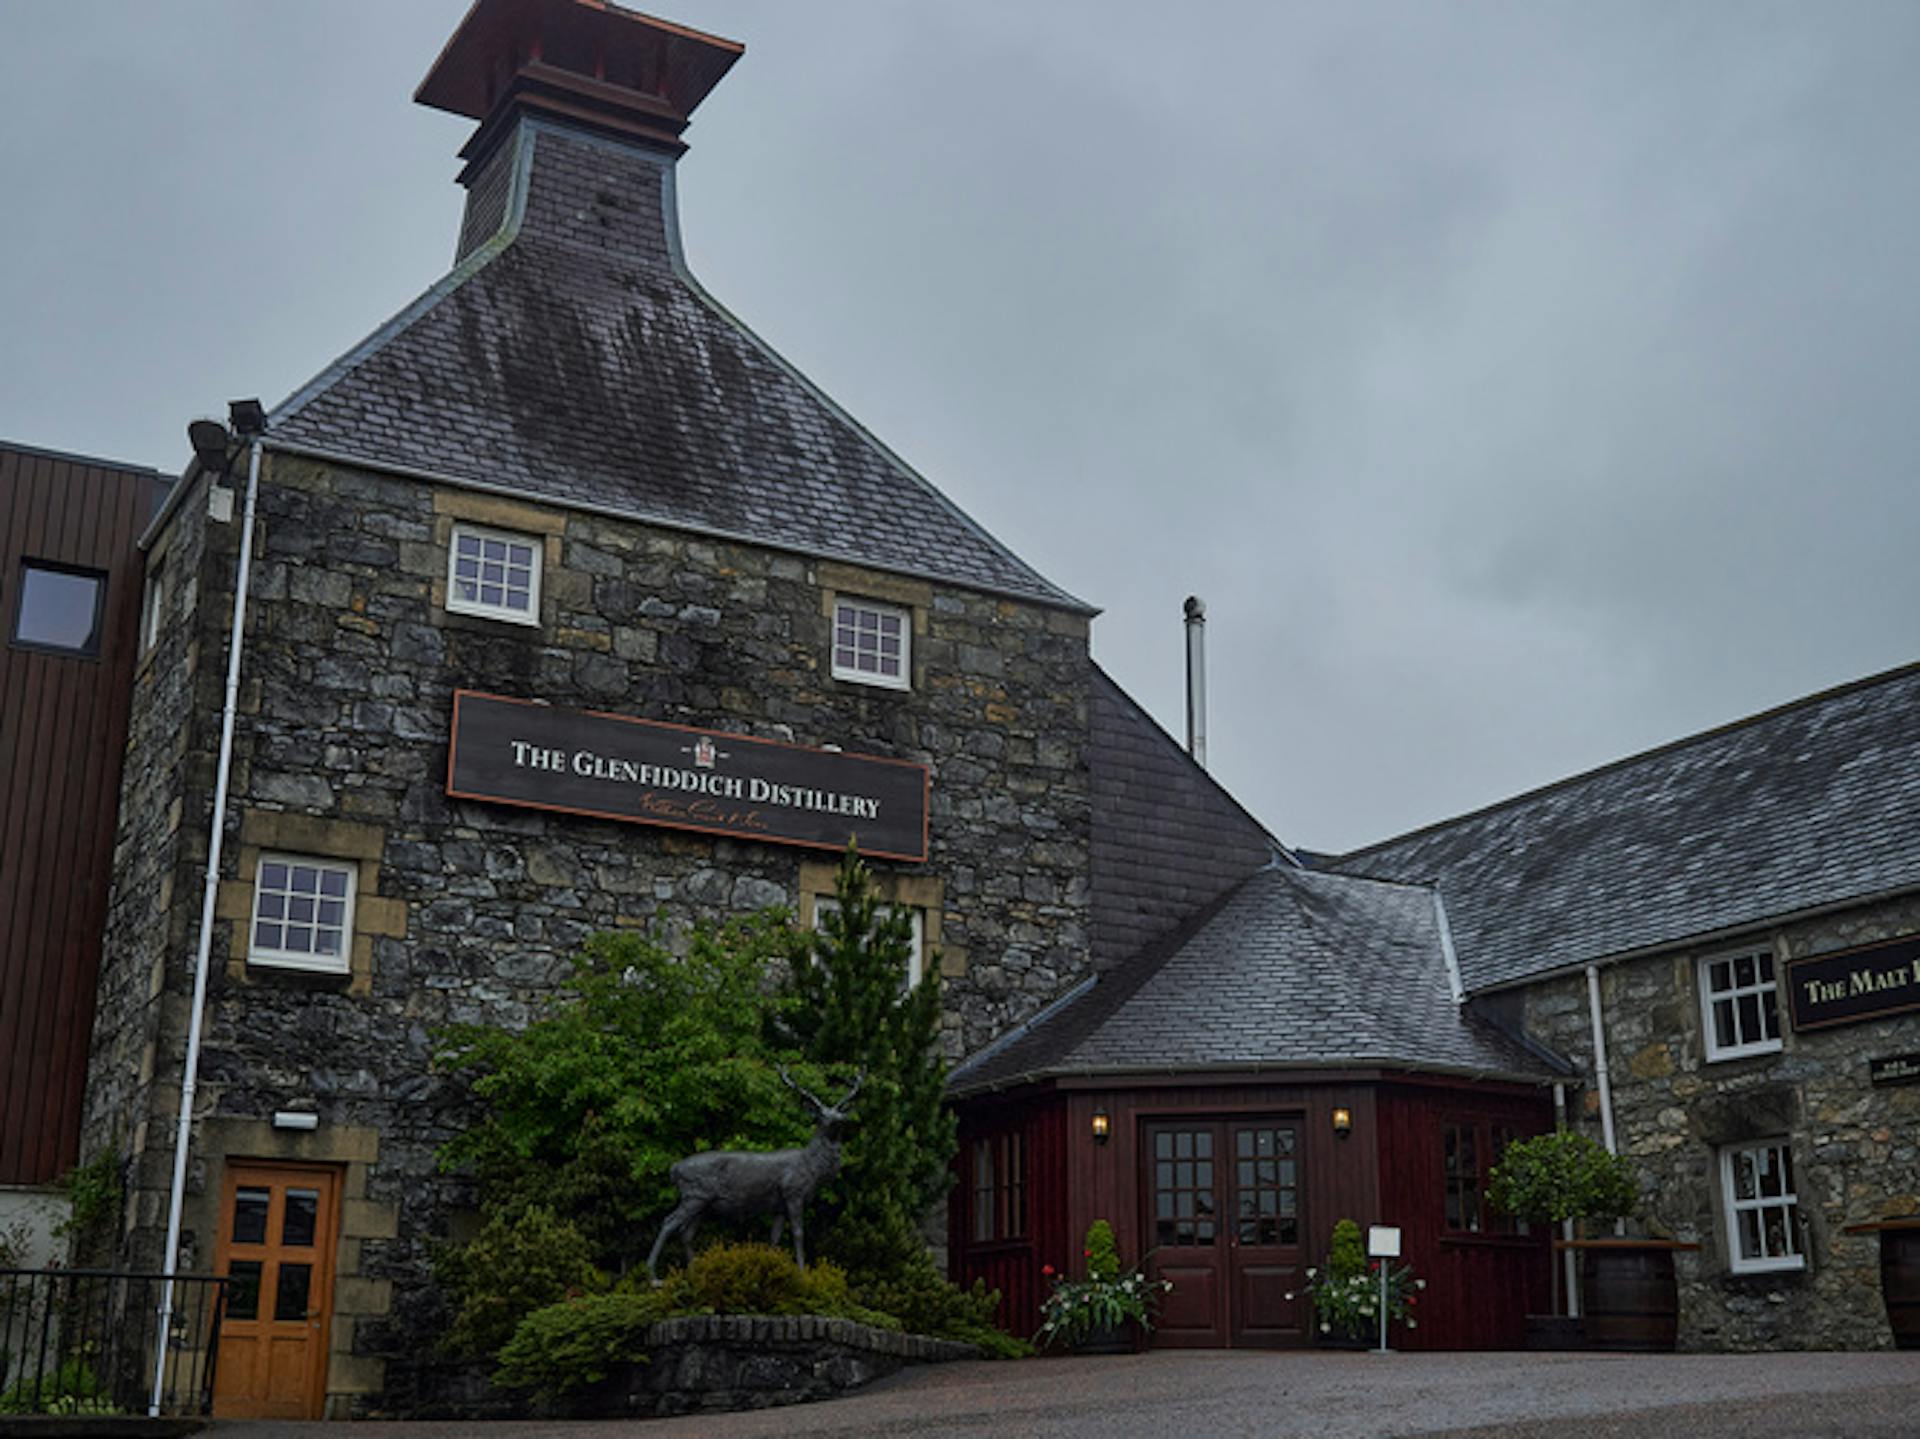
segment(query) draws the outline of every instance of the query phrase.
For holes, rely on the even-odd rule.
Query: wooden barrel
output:
[[[1596,1349],[1670,1353],[1676,1348],[1678,1333],[1678,1292],[1671,1244],[1640,1246],[1629,1241],[1590,1241],[1582,1246],[1585,1330],[1589,1344]]]
[[[1882,1229],[1879,1235],[1882,1291],[1883,1297],[1896,1348],[1905,1350],[1920,1349],[1920,1227]]]

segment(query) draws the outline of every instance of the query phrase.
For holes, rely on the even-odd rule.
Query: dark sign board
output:
[[[1920,1054],[1904,1054],[1870,1059],[1870,1081],[1875,1086],[1893,1086],[1920,1083]]]
[[[447,787],[451,796],[837,851],[854,839],[863,854],[919,862],[927,857],[928,769],[908,761],[862,756],[467,691],[456,691]]]
[[[1785,973],[1793,1029],[1805,1030],[1874,1019],[1920,1007],[1920,935],[1846,952],[1805,958],[1788,962]]]

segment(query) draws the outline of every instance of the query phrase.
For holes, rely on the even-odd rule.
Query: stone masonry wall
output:
[[[1782,1049],[1774,1054],[1707,1062],[1697,981],[1698,959],[1731,948],[1724,944],[1610,966],[1600,972],[1618,1144],[1636,1165],[1643,1191],[1644,1231],[1701,1244],[1699,1253],[1678,1255],[1682,1348],[1705,1350],[1887,1348],[1891,1341],[1879,1290],[1877,1239],[1843,1234],[1844,1225],[1920,1211],[1920,1087],[1873,1088],[1868,1081],[1869,1057],[1920,1049],[1920,1016],[1911,1014],[1803,1033],[1792,1031],[1781,992]],[[1783,1136],[1791,1142],[1807,1266],[1801,1271],[1734,1274],[1728,1259],[1718,1152],[1723,1146]],[[1785,926],[1753,941],[1774,944],[1777,978],[1786,959],[1850,949],[1920,931],[1920,900],[1910,899]],[[1535,986],[1525,996],[1528,1030],[1592,1074],[1592,1045],[1584,974]],[[1599,1138],[1599,1094],[1589,1087],[1578,1104],[1582,1128]]]
[[[147,564],[164,563],[166,591],[158,641],[137,663],[117,821],[112,886],[101,960],[82,1138],[83,1157],[113,1150],[129,1165],[126,1228],[150,1241],[122,1258],[145,1267],[157,1264],[179,1081],[179,1046],[159,1047],[161,1032],[184,1033],[188,991],[179,983],[191,956],[204,864],[225,660],[224,618],[230,611],[238,496],[222,481],[235,503],[235,519],[224,526],[208,518],[209,481],[202,477],[181,496],[163,537],[147,555]],[[165,1090],[164,1119],[156,1096]]]
[[[321,1139],[299,1152],[349,1165],[342,1270],[361,1308],[335,1331],[331,1413],[405,1406],[428,1314],[426,1247],[470,1194],[435,1170],[435,1153],[469,1115],[427,1062],[435,1028],[455,1021],[522,1025],[568,971],[567,958],[593,930],[665,919],[672,927],[802,901],[802,876],[830,854],[447,799],[445,781],[452,692],[460,687],[918,761],[932,768],[930,860],[923,866],[874,863],[883,883],[936,904],[949,1052],[966,1053],[1033,1012],[1088,967],[1087,622],[1081,617],[946,586],[270,453],[264,475],[205,1045],[186,1245],[190,1264],[212,1263],[220,1134],[244,1133],[279,1109],[315,1110]],[[206,667],[168,678],[133,740],[115,938],[127,955],[111,1006],[103,1002],[97,1111],[140,1114],[150,1127],[133,1200],[143,1243],[156,1248],[200,894],[190,857],[209,811],[220,677]],[[323,853],[358,866],[352,973],[321,977],[246,963],[254,863],[263,849]],[[538,629],[447,612],[444,606],[448,537],[456,519],[542,537],[546,560]],[[836,592],[912,608],[914,687],[902,693],[831,679],[827,623]],[[156,992],[162,957],[169,1000],[158,1058],[135,1063],[142,983]],[[189,645],[222,656],[227,611],[207,586]],[[127,1074],[172,1075],[145,1097]],[[233,565],[231,542],[207,570]]]

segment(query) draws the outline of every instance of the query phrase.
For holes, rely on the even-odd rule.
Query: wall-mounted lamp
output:
[[[1111,1125],[1109,1114],[1102,1109],[1098,1109],[1092,1114],[1091,1125],[1092,1134],[1096,1144],[1106,1145],[1110,1137]]]
[[[1337,1136],[1344,1139],[1350,1135],[1353,1125],[1352,1113],[1349,1107],[1334,1107],[1331,1116],[1332,1128]]]

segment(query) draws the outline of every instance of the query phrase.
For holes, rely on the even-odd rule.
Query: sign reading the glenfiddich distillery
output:
[[[1837,954],[1814,956],[1788,962],[1785,972],[1793,1028],[1803,1030],[1863,1021],[1920,1008],[1920,935]]]
[[[856,755],[465,691],[455,692],[448,784],[450,796],[826,849],[842,849],[852,838],[863,854],[921,862],[927,855],[928,770],[913,762]]]

